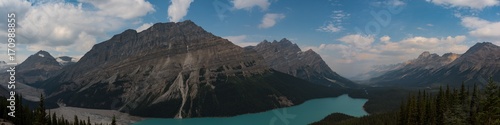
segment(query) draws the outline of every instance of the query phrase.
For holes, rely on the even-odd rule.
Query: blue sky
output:
[[[229,39],[234,43],[241,46],[254,45],[263,40],[279,40],[286,37],[299,45],[303,51],[311,49],[319,53],[332,69],[342,75],[350,77],[363,72],[369,71],[373,65],[389,64],[402,62],[415,58],[424,51],[428,51],[442,55],[447,52],[462,53],[477,42],[488,41],[500,45],[500,0],[494,0],[338,0],[186,0],[109,0],[105,1],[85,0],[0,0],[1,13],[14,12],[18,15],[18,23],[19,45],[17,46],[19,62],[39,50],[47,50],[55,56],[67,55],[76,57],[80,57],[95,44],[104,41],[126,29],[134,29],[141,30],[159,22],[191,20],[213,34]],[[0,34],[6,34],[6,22],[0,22]],[[2,46],[2,51],[7,47]]]

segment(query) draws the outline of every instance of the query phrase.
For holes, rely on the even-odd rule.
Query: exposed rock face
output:
[[[329,86],[340,87],[354,87],[357,85],[349,80],[339,75],[330,68],[323,60],[320,55],[316,53],[312,50],[308,50],[304,52],[295,44],[284,38],[278,42],[278,41],[269,42],[265,40],[254,47],[252,46],[246,48],[255,49],[259,54],[263,56],[266,64],[270,67],[278,71],[289,74],[296,77],[318,84]]]
[[[500,82],[500,47],[491,43],[487,42],[478,43],[473,46],[461,56],[451,63],[443,67],[434,74],[441,77],[437,80],[440,82],[445,82],[454,83],[458,85],[462,82],[469,84],[479,83],[486,84],[489,78],[492,77],[494,81]]]
[[[438,56],[437,54],[431,54],[427,52],[422,53],[418,58],[407,62],[404,67],[390,71],[381,76],[371,79],[371,81],[382,85],[392,85],[397,84],[407,86],[422,86],[443,85],[447,84],[454,85],[460,85],[461,82],[465,82],[466,84],[483,83],[491,76],[493,77],[495,81],[500,81],[500,47],[490,43],[484,42],[486,43],[478,43],[472,47],[465,53],[462,55],[450,53],[447,53],[442,56]]]
[[[18,76],[16,80],[18,82],[26,84],[32,84],[41,81],[45,80],[53,75],[54,73],[62,68],[52,55],[45,51],[41,50],[40,51],[28,57],[25,61],[20,64],[16,66],[16,75]]]
[[[452,62],[460,56],[459,54],[449,53],[443,54],[443,56],[440,56],[436,54],[435,53],[431,54],[427,51],[425,51],[416,59],[406,62],[405,67],[401,67],[404,68],[415,68],[432,69],[436,69],[446,65]]]
[[[264,60],[255,50],[242,48],[221,37],[215,36],[188,20],[183,22],[175,23],[158,23],[146,30],[138,33],[134,30],[127,30],[101,43],[97,44],[76,63],[63,69],[60,74],[45,81],[43,86],[49,95],[48,101],[65,103],[70,106],[93,108],[112,109],[130,113],[136,115],[150,117],[178,117],[229,116],[246,113],[268,110],[273,108],[289,106],[293,104],[298,104],[308,99],[335,95],[330,88],[315,85],[291,76],[273,70],[266,66]]]

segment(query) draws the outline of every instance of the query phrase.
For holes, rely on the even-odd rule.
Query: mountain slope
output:
[[[157,23],[148,29],[138,33],[134,30],[127,30],[101,43],[97,44],[76,63],[63,69],[60,74],[43,82],[43,87],[49,95],[47,100],[51,102],[62,102],[69,106],[92,108],[111,109],[117,110],[135,115],[150,117],[173,117],[182,118],[189,117],[230,116],[252,112],[256,112],[298,104],[308,99],[338,95],[340,91],[312,84],[289,75],[274,71],[266,66],[262,57],[255,50],[242,48],[221,37],[215,36],[188,20],[183,22],[175,23]]]
[[[284,38],[282,40],[270,42],[264,41],[255,46],[253,46],[247,48],[255,49],[259,54],[263,56],[265,61],[267,65],[276,70],[317,84],[328,86],[332,86],[340,88],[349,87],[356,87],[357,85],[351,81],[339,75],[330,68],[323,60],[320,55],[311,50],[308,50],[304,52],[295,44]]]
[[[41,50],[36,53],[30,56],[24,61],[20,64],[16,66],[16,75],[18,76],[16,80],[21,83],[28,84],[32,84],[41,81],[45,80],[53,75],[54,73],[62,68],[53,56],[49,53],[45,51]]]
[[[448,84],[453,85],[460,85],[461,82],[465,82],[466,84],[485,83],[490,76],[496,81],[500,81],[500,47],[484,41],[484,43],[478,43],[470,48],[468,51],[461,55],[449,53],[440,56],[436,54],[430,54],[427,52],[422,53],[417,59],[410,61],[402,68],[390,71],[378,77],[372,78],[371,81],[380,85],[391,85],[414,86],[436,86]]]
[[[500,47],[491,43],[487,42],[482,43],[477,43],[464,53],[464,54],[448,65],[445,66],[435,73],[434,74],[441,77],[436,80],[442,83],[459,83],[463,81],[468,84],[480,83],[485,85],[490,77],[492,77],[494,81],[500,81]]]

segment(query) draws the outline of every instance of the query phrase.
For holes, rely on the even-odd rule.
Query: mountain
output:
[[[75,64],[78,60],[77,58],[66,56],[59,56],[61,57],[57,57],[56,60],[60,65],[64,67],[70,65]]]
[[[10,66],[4,61],[0,61],[0,73],[6,72],[6,71]]]
[[[134,115],[146,117],[164,117],[171,118],[232,116],[240,114],[256,112],[299,104],[309,99],[339,95],[340,91],[330,88],[310,83],[306,81],[274,70],[266,66],[263,57],[254,50],[240,47],[227,40],[210,33],[188,20],[180,23],[158,23],[139,33],[134,30],[127,30],[114,36],[110,39],[95,45],[77,63],[68,66],[61,70],[59,74],[42,82],[42,87],[48,95],[47,102],[54,102],[63,103],[68,106],[116,110]]]
[[[32,55],[31,55],[24,61],[20,64],[16,66],[16,76],[18,76],[16,80],[18,82],[20,82],[26,84],[32,84],[41,81],[45,80],[53,75],[54,73],[62,68],[53,56],[49,53],[45,51],[41,50],[36,53]]]
[[[479,83],[485,85],[490,77],[495,81],[500,82],[500,47],[491,43],[487,42],[478,43],[473,46],[468,50],[461,56],[451,63],[445,66],[434,74],[441,77],[437,79],[438,82],[447,83],[459,83],[463,81],[468,84]]]
[[[310,49],[304,52],[295,44],[285,38],[284,38],[278,42],[278,41],[269,42],[265,40],[256,46],[246,47],[248,48],[256,50],[259,54],[263,56],[266,65],[276,70],[308,81],[314,83],[327,86],[342,87],[356,87],[356,84],[349,80],[339,75],[330,68],[317,53]]]
[[[500,81],[500,47],[488,42],[478,43],[472,47],[462,55],[459,54],[447,53],[441,56],[427,52],[422,53],[418,58],[407,62],[404,67],[390,71],[378,77],[370,79],[370,81],[379,85],[392,85],[415,86],[436,86],[449,84],[452,85],[460,85],[463,81],[467,84],[482,83],[486,83],[487,79],[492,76],[495,81]]]

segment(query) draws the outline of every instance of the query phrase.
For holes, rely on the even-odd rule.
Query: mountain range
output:
[[[392,69],[379,76],[370,79],[369,83],[377,85],[390,85],[420,87],[430,87],[444,85],[458,86],[463,82],[470,85],[476,83],[481,84],[485,84],[490,77],[495,81],[500,81],[500,47],[488,42],[484,42],[482,43],[478,43],[473,46],[463,54],[446,53],[441,56],[427,52],[423,52],[418,58],[397,65],[398,68]]]
[[[26,83],[44,90],[48,102],[61,104],[69,106],[98,109],[112,109],[138,116],[151,117],[183,118],[190,117],[232,116],[240,114],[263,111],[271,109],[296,105],[310,99],[335,96],[343,93],[345,87],[354,87],[354,83],[333,72],[319,56],[311,50],[304,52],[294,51],[296,44],[292,49],[276,48],[283,52],[292,51],[297,54],[288,54],[297,60],[285,62],[288,65],[274,64],[269,64],[270,60],[277,61],[288,61],[274,58],[278,55],[268,57],[263,55],[268,50],[262,49],[265,42],[260,46],[244,48],[238,46],[229,41],[204,30],[190,20],[177,23],[158,23],[143,31],[127,30],[114,36],[110,39],[97,44],[75,63],[69,63],[72,59],[64,57],[54,58],[43,50],[31,56],[18,66],[33,73],[36,77],[27,77]],[[284,70],[279,68],[288,66],[292,68]],[[286,38],[282,43],[291,44]]]
[[[28,100],[35,101],[40,92],[47,96],[46,102],[69,106],[96,109],[111,109],[138,116],[171,118],[206,117],[232,116],[240,114],[257,112],[300,104],[309,99],[336,96],[346,92],[352,88],[357,89],[359,85],[341,76],[332,70],[323,60],[320,55],[312,50],[303,51],[295,44],[285,38],[270,42],[265,40],[257,45],[242,48],[225,39],[208,32],[190,20],[182,22],[158,23],[141,32],[129,29],[107,40],[97,44],[80,59],[66,56],[55,58],[46,51],[40,51],[30,56],[22,63],[17,65],[19,90]],[[500,47],[490,43],[485,42],[476,44],[463,54],[447,53],[442,56],[425,51],[415,59],[396,64],[375,66],[373,71],[360,75],[360,79],[372,77],[367,83],[378,86],[433,87],[447,84],[458,85],[463,81],[468,84],[483,83],[491,76],[495,81],[500,81]]]

